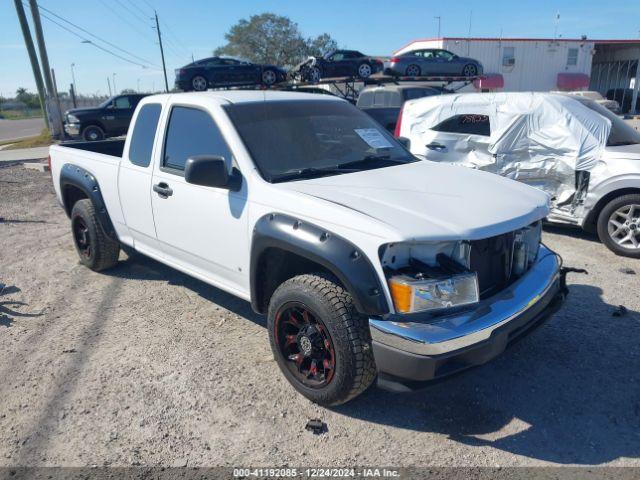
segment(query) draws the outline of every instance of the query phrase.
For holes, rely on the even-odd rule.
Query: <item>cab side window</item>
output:
[[[153,145],[160,116],[161,108],[161,104],[146,104],[141,108],[136,120],[131,138],[129,150],[129,159],[131,163],[143,167],[148,167],[151,160]]]
[[[129,109],[131,108],[131,104],[130,102],[129,97],[123,96],[125,97],[117,97],[114,102],[114,105],[116,109]]]
[[[485,136],[490,136],[490,121],[489,116],[478,114],[464,114],[460,115],[456,115],[445,120],[434,127],[430,130],[444,132],[462,134],[467,134]]]
[[[176,106],[171,111],[165,142],[163,162],[164,167],[173,170],[183,172],[188,158],[197,155],[218,155],[224,157],[227,162],[231,160],[232,155],[219,129],[210,115],[206,112],[196,108]]]

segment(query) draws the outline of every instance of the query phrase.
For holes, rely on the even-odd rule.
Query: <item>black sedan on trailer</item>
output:
[[[357,77],[365,79],[374,74],[382,71],[384,66],[382,61],[365,55],[359,51],[351,50],[337,50],[320,57],[311,57],[293,68],[291,72],[295,78],[304,81],[316,82],[323,78],[346,77]]]
[[[286,79],[286,70],[273,65],[262,65],[232,58],[220,57],[212,57],[196,61],[176,70],[175,86],[184,91],[204,91],[210,88],[261,84],[267,86],[273,85]]]

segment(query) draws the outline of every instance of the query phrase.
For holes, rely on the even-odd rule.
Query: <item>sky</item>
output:
[[[225,43],[224,35],[233,24],[254,14],[269,12],[287,16],[297,23],[305,37],[328,33],[344,48],[356,49],[371,55],[388,55],[413,39],[437,37],[438,21],[435,17],[441,17],[441,36],[508,37],[553,37],[558,13],[557,32],[564,38],[578,38],[583,34],[595,39],[640,39],[640,0],[618,0],[612,3],[601,0],[483,0],[434,1],[430,0],[324,0],[313,2],[297,0],[181,0],[38,0],[43,14],[76,32],[80,37],[66,31],[46,18],[42,19],[50,64],[55,70],[59,90],[68,90],[74,73],[78,93],[103,95],[108,93],[107,77],[120,90],[127,88],[144,91],[158,91],[164,86],[160,53],[152,18],[154,8],[158,12],[165,50],[169,88],[173,87],[173,70],[191,62],[191,54],[197,59],[209,56],[215,48]],[[0,96],[12,96],[20,86],[35,92],[35,84],[13,0],[0,0]],[[96,48],[96,43],[145,67],[125,61]],[[63,20],[71,22],[89,33],[77,30]],[[90,33],[112,44],[102,43]],[[30,10],[25,9],[31,24]],[[83,38],[94,42],[83,44]]]

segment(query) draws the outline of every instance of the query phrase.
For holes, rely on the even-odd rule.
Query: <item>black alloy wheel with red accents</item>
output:
[[[280,354],[287,360],[286,366],[298,381],[311,388],[322,388],[330,383],[335,371],[335,352],[331,338],[323,322],[305,305],[299,302],[290,302],[282,306],[276,314],[275,327],[276,342],[280,350]]]
[[[351,295],[331,276],[325,273],[302,274],[287,280],[278,287],[270,298],[267,323],[271,347],[276,360],[285,377],[297,391],[312,401],[321,405],[330,406],[342,404],[357,396],[369,387],[375,378],[376,371],[367,319],[356,311]]]

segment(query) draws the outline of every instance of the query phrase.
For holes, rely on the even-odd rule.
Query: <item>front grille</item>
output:
[[[485,298],[498,291],[508,284],[511,277],[512,257],[513,247],[515,235],[513,231],[509,233],[489,238],[471,242],[470,261],[470,269],[477,273],[480,296],[481,298]]]
[[[541,222],[537,222],[522,229],[485,239],[470,242],[469,268],[477,274],[481,299],[491,296],[525,273],[530,267],[537,256],[540,241],[541,229]]]

